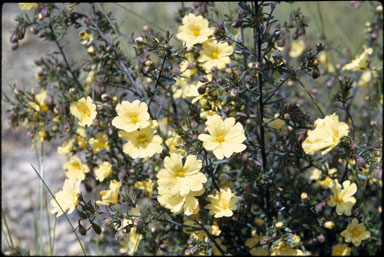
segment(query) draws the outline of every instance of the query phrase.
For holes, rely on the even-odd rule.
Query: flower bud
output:
[[[324,50],[325,49],[325,45],[322,43],[320,42],[316,44],[316,48],[317,52],[320,52]]]
[[[140,45],[144,44],[145,41],[144,41],[143,37],[139,36],[140,37],[135,38],[135,40],[134,40],[136,44],[136,45]]]
[[[125,233],[128,233],[126,234],[130,233],[131,229],[131,226],[126,226],[124,229]]]
[[[303,192],[300,197],[302,197],[300,198],[304,201],[307,201],[308,199],[308,194],[304,192]]]
[[[318,67],[316,66],[313,70],[312,74],[312,78],[315,79],[317,79],[320,75],[320,71]]]
[[[332,221],[327,221],[324,223],[324,227],[328,229],[332,229],[334,227],[335,223]]]
[[[187,241],[187,244],[190,245],[194,244],[194,240],[191,236]]]
[[[207,86],[207,84],[205,84],[201,85],[198,89],[198,93],[202,95],[206,92]]]
[[[186,256],[190,256],[191,254],[191,250],[190,249],[186,249],[184,253]]]
[[[111,98],[108,94],[104,93],[101,95],[101,99],[106,102],[110,101],[111,99]]]
[[[234,73],[233,72],[232,68],[229,67],[225,69],[225,73],[229,76],[230,76]]]
[[[317,241],[320,243],[324,243],[325,239],[324,235],[322,234],[321,234],[317,236]]]
[[[152,61],[148,60],[146,62],[145,60],[145,64],[148,68],[149,67],[154,63]]]
[[[10,42],[13,43],[17,43],[18,41],[18,36],[16,32],[16,31],[11,35],[10,40]]]
[[[255,69],[257,70],[261,70],[263,66],[263,63],[261,62],[256,62],[254,65]]]
[[[95,224],[96,223],[90,222],[92,223],[92,227],[96,234],[100,235],[102,231],[99,225]]]
[[[378,14],[382,14],[383,11],[383,7],[380,3],[376,8],[376,13]]]
[[[206,77],[202,76],[201,77],[200,75],[199,80],[201,83],[205,83],[209,81]]]
[[[112,53],[114,51],[114,47],[110,45],[110,47],[109,45],[106,49],[107,52]]]
[[[169,246],[165,244],[161,244],[159,247],[161,251],[167,251],[168,247]]]
[[[78,230],[81,235],[84,236],[86,235],[87,231],[84,226],[81,225],[80,220],[79,218],[78,223]]]
[[[190,253],[193,255],[196,255],[199,251],[199,247],[200,246],[196,245],[194,246],[190,249]]]
[[[90,46],[87,50],[87,51],[90,55],[94,55],[95,54],[95,50],[93,46]]]
[[[236,20],[232,22],[232,26],[235,28],[237,28],[241,27],[241,26],[243,22],[242,20]]]
[[[17,41],[16,43],[12,43],[11,49],[14,51],[15,50],[19,47],[19,43]]]
[[[283,222],[279,221],[277,223],[276,221],[275,227],[279,229],[283,227]]]
[[[219,80],[218,78],[216,82],[220,85],[223,85],[228,81],[224,78],[219,78]]]
[[[235,89],[233,88],[229,90],[229,93],[231,97],[237,97],[238,95],[238,91]]]
[[[215,74],[219,73],[218,72],[218,68],[215,66],[214,65],[211,69],[211,72]]]

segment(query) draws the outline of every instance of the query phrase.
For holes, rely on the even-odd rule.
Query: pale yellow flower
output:
[[[328,229],[332,229],[334,227],[335,223],[332,221],[327,221],[324,223],[324,227]]]
[[[181,137],[174,131],[170,131],[168,134],[168,138],[166,139],[165,143],[168,147],[170,152],[183,154],[185,153],[183,143],[184,143]]]
[[[267,246],[261,246],[259,247],[255,247],[251,249],[249,253],[253,256],[267,256],[269,255],[269,251]]]
[[[172,195],[179,194],[184,197],[192,191],[196,192],[201,190],[204,188],[203,185],[207,180],[206,176],[200,172],[202,165],[202,160],[197,160],[196,156],[190,155],[186,157],[184,165],[182,159],[179,155],[175,153],[171,153],[170,156],[165,157],[164,162],[164,168],[159,171],[157,175],[159,187],[164,188],[164,193]]]
[[[304,52],[305,48],[305,42],[303,40],[299,40],[297,41],[293,41],[291,44],[291,48],[289,52],[289,56],[293,58],[297,58],[298,57]]]
[[[350,216],[352,207],[355,204],[356,200],[353,196],[356,193],[357,189],[355,182],[351,184],[349,180],[344,181],[343,184],[343,190],[341,190],[341,187],[336,178],[331,185],[331,189],[334,195],[330,197],[330,201],[329,199],[328,204],[331,208],[336,206],[336,212],[338,215],[342,215],[343,213],[348,216]]]
[[[158,197],[157,199],[160,204],[171,211],[172,213],[177,214],[181,213],[183,210],[185,215],[189,216],[190,215],[196,214],[200,211],[198,199],[195,197],[202,195],[205,191],[204,187],[199,191],[191,191],[186,195],[182,196],[178,193],[171,195],[166,187],[158,187]]]
[[[139,129],[145,128],[151,125],[149,119],[150,121],[150,116],[148,112],[148,107],[145,102],[141,102],[138,100],[136,100],[131,103],[127,101],[123,101],[121,104],[117,104],[116,109],[118,116],[112,120],[112,125],[119,129],[129,132],[135,131]]]
[[[350,256],[351,254],[351,248],[349,248],[347,244],[341,243],[337,244],[332,246],[332,256]]]
[[[257,234],[257,230],[256,229],[252,229],[251,232],[252,237],[246,240],[245,244],[248,248],[252,248],[257,245],[260,241],[260,240],[262,237],[263,236],[262,233]]]
[[[90,126],[95,118],[96,118],[97,113],[96,109],[96,105],[92,103],[92,98],[88,96],[87,98],[82,98],[77,102],[71,104],[70,109],[71,114],[75,116],[75,117],[79,119],[79,125],[83,127],[86,126]]]
[[[372,73],[368,68],[367,70],[363,72],[358,82],[358,86],[362,88],[365,88],[369,86],[370,82],[371,82],[373,77]]]
[[[202,43],[209,39],[207,38],[212,35],[214,28],[209,28],[208,20],[204,18],[201,15],[197,16],[191,13],[187,15],[182,19],[183,25],[178,28],[178,32],[176,37],[181,40],[185,43],[187,47],[191,48],[195,44]]]
[[[117,203],[118,201],[119,191],[122,184],[122,182],[120,181],[113,180],[110,182],[109,189],[110,190],[104,190],[100,192],[100,193],[102,197],[102,201],[96,201],[96,204],[99,205],[112,205]]]
[[[99,131],[96,135],[96,138],[91,138],[89,141],[92,147],[92,149],[95,154],[103,150],[108,150],[110,149],[108,141],[108,137],[107,134],[100,132]]]
[[[173,84],[172,87],[173,98],[175,99],[182,98],[196,97],[197,88],[195,84],[191,83],[188,82],[188,79],[182,77],[178,77],[177,79],[176,77],[176,83]]]
[[[81,181],[85,179],[85,173],[89,173],[89,169],[87,165],[81,162],[81,160],[76,156],[72,156],[74,157],[70,157],[66,163],[64,164],[63,169],[66,170],[66,176],[71,179],[73,180],[77,180]]]
[[[330,60],[330,56],[328,52],[327,51],[323,51],[319,53],[318,57],[321,65],[325,67],[326,68],[328,73],[332,73],[336,70],[335,69],[333,65]]]
[[[271,256],[304,256],[304,254],[302,250],[292,248],[291,246],[287,245],[286,245],[284,241],[280,241],[277,245],[272,246],[271,251]]]
[[[352,242],[354,246],[358,247],[361,243],[361,241],[368,239],[371,235],[370,231],[366,230],[363,223],[359,223],[359,222],[357,218],[353,218],[352,222],[349,224],[345,230],[341,232],[341,236],[343,236],[344,237],[346,242]]]
[[[281,115],[279,113],[275,113],[277,114],[274,114],[274,119],[269,119],[271,120],[264,118],[264,122],[268,122],[267,123],[268,126],[278,130],[280,130],[285,124],[284,120],[277,118]]]
[[[19,8],[22,10],[29,10],[38,6],[38,3],[19,3]]]
[[[367,68],[370,61],[370,57],[373,53],[373,49],[371,48],[367,48],[364,44],[363,47],[364,49],[362,54],[356,57],[355,58],[352,62],[345,65],[343,69],[345,70],[354,71],[358,71],[363,70]]]
[[[138,189],[139,189],[143,190],[146,195],[149,195],[149,197],[152,197],[154,182],[150,179],[147,181],[139,181],[135,182],[134,186]]]
[[[180,75],[184,77],[189,78],[196,73],[197,73],[197,63],[194,57],[193,53],[186,53],[185,56],[187,59],[181,62],[180,65],[180,70],[181,74]],[[191,63],[192,64],[194,64],[193,67],[190,68]]]
[[[98,179],[101,183],[108,175],[110,175],[112,171],[112,166],[109,162],[105,161],[97,167],[94,171],[97,181]]]
[[[141,158],[150,157],[157,153],[161,153],[163,150],[162,144],[162,139],[159,135],[154,135],[158,127],[158,123],[155,121],[150,121],[149,123],[150,125],[144,128],[134,131],[130,132],[122,131],[119,132],[119,136],[125,140],[130,141],[123,146],[123,152],[127,154],[133,158]]]
[[[205,206],[209,210],[209,214],[214,216],[215,218],[226,217],[230,217],[233,215],[233,211],[237,209],[236,204],[239,200],[233,196],[231,189],[226,187],[227,188],[221,188],[220,191],[213,195],[208,195],[207,200],[212,203]]]
[[[85,129],[81,127],[79,127],[76,131],[77,135],[74,138],[74,143],[76,143],[78,145],[79,149],[85,149],[89,146],[88,141],[86,138]]]
[[[80,185],[80,181],[76,181],[71,179],[66,179],[63,186],[63,190],[55,194],[55,198],[57,202],[54,199],[51,200],[51,204],[54,208],[51,210],[51,214],[57,213],[57,217],[61,216],[63,213],[60,209],[59,204],[64,212],[68,209],[68,214],[70,214],[74,211],[77,206],[79,202]],[[58,201],[59,205],[57,204]]]
[[[211,67],[216,66],[219,70],[225,68],[227,64],[228,64],[232,61],[231,60],[229,56],[233,53],[234,50],[232,46],[225,42],[210,41],[206,41],[202,46],[202,50],[200,50],[199,55],[198,62],[203,63],[202,65],[203,69],[207,72],[211,72]]]
[[[197,138],[201,141],[203,141],[203,145],[206,150],[213,152],[217,159],[229,158],[233,153],[238,153],[243,151],[247,148],[243,143],[246,139],[242,125],[233,118],[228,118],[224,120],[218,115],[213,115],[205,122],[206,126],[207,126],[205,130],[209,132],[209,134],[200,134]]]
[[[60,154],[67,154],[71,152],[72,151],[73,143],[73,138],[72,140],[64,141],[62,145],[57,148],[57,152]]]
[[[34,110],[46,113],[48,109],[48,107],[45,103],[45,99],[47,98],[47,91],[43,89],[39,92],[41,93],[36,94],[35,97],[36,102],[30,101],[29,103],[32,107]]]
[[[314,130],[308,130],[308,136],[302,144],[303,149],[306,154],[312,155],[319,151],[320,151],[323,156],[337,146],[340,142],[341,138],[349,134],[349,128],[347,124],[343,122],[339,122],[339,117],[334,113],[331,115],[326,116],[324,119],[317,119],[314,124],[315,128]]]

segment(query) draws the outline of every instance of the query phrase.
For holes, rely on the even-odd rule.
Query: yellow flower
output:
[[[144,190],[144,193],[150,197],[152,197],[153,189],[154,184],[150,178],[148,181],[139,181],[135,182],[134,186],[138,189]]]
[[[359,56],[355,57],[355,58],[352,62],[347,64],[344,66],[344,70],[354,71],[358,71],[363,70],[367,68],[370,60],[369,59],[372,54],[373,54],[373,49],[371,48],[367,48],[364,44],[363,47],[364,48],[363,53]]]
[[[228,65],[231,61],[230,56],[233,52],[234,51],[233,47],[229,45],[225,42],[208,41],[202,44],[202,50],[200,50],[199,55],[198,62],[199,62],[203,63],[202,68],[207,72],[211,72],[211,67],[216,66],[219,70],[225,68],[227,63]]]
[[[273,128],[276,129],[280,130],[285,124],[284,120],[282,120],[278,118],[280,115],[281,114],[277,113],[274,115],[274,119],[269,120],[264,118],[264,122],[267,122],[268,126]]]
[[[85,130],[84,128],[80,127],[76,130],[77,135],[74,137],[74,141],[78,146],[80,149],[84,149],[88,147],[88,140],[86,139]]]
[[[208,195],[207,200],[211,202],[211,203],[205,206],[209,210],[209,214],[214,216],[215,218],[226,217],[230,217],[233,215],[233,211],[237,209],[236,204],[238,201],[238,199],[233,197],[235,196],[232,193],[230,188],[227,187],[225,188],[220,189],[220,192],[218,192],[214,195]]]
[[[203,145],[205,149],[213,152],[217,159],[229,158],[234,152],[239,153],[245,150],[246,146],[242,144],[246,139],[242,125],[233,118],[228,118],[224,120],[218,115],[213,115],[205,122],[206,126],[207,126],[205,130],[209,132],[209,134],[200,134],[198,138],[201,141],[203,141]]]
[[[148,112],[148,107],[145,102],[141,102],[138,100],[136,100],[131,103],[127,101],[123,101],[121,104],[117,104],[116,109],[118,116],[112,120],[112,125],[119,129],[121,129],[127,132],[130,132],[150,126],[150,116]]]
[[[351,248],[349,248],[347,244],[339,243],[340,244],[333,245],[332,248],[332,256],[350,256],[351,254]]]
[[[136,227],[132,227],[129,233],[125,235],[125,236],[121,242],[121,247],[119,251],[119,252],[123,254],[127,254],[130,256],[136,255],[135,254],[140,242],[143,238],[143,235],[136,232]],[[123,227],[124,227],[129,224],[133,224],[132,220],[123,219]],[[139,213],[133,207],[129,213],[131,215],[138,215]],[[140,206],[136,205],[137,209],[138,208]]]
[[[317,119],[314,124],[315,128],[314,130],[308,130],[308,136],[306,140],[302,144],[303,149],[305,153],[313,155],[319,150],[323,156],[338,145],[342,137],[349,135],[349,128],[347,124],[343,122],[339,122],[339,117],[334,113],[331,115],[326,116],[324,119]]]
[[[92,145],[92,149],[95,154],[103,150],[108,150],[110,149],[107,139],[108,141],[108,137],[106,134],[99,132],[96,134],[96,138],[91,138],[88,142]]]
[[[83,127],[86,126],[90,126],[95,118],[97,114],[96,107],[96,105],[92,103],[92,98],[88,96],[87,98],[81,98],[78,102],[71,104],[70,109],[71,114],[75,116],[75,117],[79,119],[79,125]]]
[[[183,61],[180,64],[180,70],[181,74],[180,75],[184,77],[189,78],[197,72],[196,61],[193,55],[193,53],[186,53],[185,56],[188,59]],[[193,67],[190,68],[191,63],[192,64],[194,64]]]
[[[19,3],[19,8],[22,10],[29,10],[38,6],[38,3]]]
[[[332,229],[334,227],[335,223],[332,221],[327,221],[324,223],[324,227],[328,229]]]
[[[120,188],[122,184],[122,182],[120,181],[112,180],[110,183],[109,188],[111,189],[101,191],[100,193],[102,197],[102,201],[96,201],[96,204],[99,205],[112,205],[117,203],[118,201],[118,196]]]
[[[175,153],[171,153],[170,156],[165,157],[164,162],[164,168],[159,171],[157,175],[159,187],[164,188],[163,194],[168,194],[172,195],[179,194],[182,196],[188,195],[191,191],[196,192],[201,190],[204,188],[203,185],[207,180],[206,176],[200,172],[202,165],[202,160],[197,160],[196,156],[190,155],[186,157],[184,165],[183,166],[182,159],[179,155]]]
[[[212,248],[212,254],[215,256],[222,256],[221,252],[220,251],[216,246],[215,243]],[[227,247],[224,245],[222,243],[221,239],[217,238],[219,239],[216,239],[216,241],[223,251],[225,253],[227,251]]]
[[[63,186],[63,190],[55,194],[55,198],[59,203],[63,211],[69,210],[67,214],[71,214],[77,206],[79,202],[79,198],[78,196],[80,192],[80,181],[76,181],[71,179],[66,179]],[[51,203],[51,204],[54,208],[51,210],[51,214],[57,213],[57,217],[61,216],[63,213],[60,208],[56,201],[52,198]]]
[[[189,216],[190,215],[199,213],[199,204],[198,199],[194,196],[201,196],[205,191],[204,187],[199,191],[190,191],[190,193],[182,197],[179,192],[174,195],[169,194],[169,190],[164,187],[158,187],[158,197],[157,199],[160,204],[166,208],[170,209],[171,213],[178,214],[183,210],[185,215]]]
[[[304,254],[301,250],[297,249],[293,249],[292,247],[287,245],[282,241],[281,241],[276,245],[272,246],[271,251],[271,256],[303,256]]]
[[[191,231],[192,229],[193,228],[184,227],[183,230],[184,233],[191,235],[191,237],[199,241],[203,242],[208,242],[209,238],[207,234],[204,230]],[[221,231],[216,224],[215,220],[214,223],[209,229],[208,228],[209,233],[215,236],[219,236],[221,232]],[[197,220],[190,219],[186,219],[183,224],[186,225],[196,227],[200,227],[200,226],[198,222],[198,218],[195,219]]]
[[[66,176],[71,179],[81,181],[85,179],[85,173],[89,173],[89,169],[87,165],[81,162],[81,160],[76,156],[72,156],[74,157],[70,157],[63,167],[66,172]]]
[[[183,25],[178,28],[178,32],[176,37],[186,43],[186,46],[190,48],[195,44],[204,42],[209,39],[207,38],[212,35],[214,28],[209,28],[208,20],[204,18],[201,15],[197,16],[191,13],[187,15],[182,19]]]
[[[60,154],[67,154],[71,152],[72,151],[73,141],[74,140],[67,140],[69,141],[64,141],[62,145],[57,148],[57,152]]]
[[[80,43],[83,45],[88,46],[92,43],[93,39],[93,35],[92,35],[90,30],[88,28],[84,31],[81,31],[79,34],[79,35],[81,39],[80,38]]]
[[[372,77],[372,73],[369,69],[365,71],[364,71],[361,76],[358,82],[358,86],[362,88],[365,88],[369,86],[370,82],[371,81],[373,76]]]
[[[257,234],[257,230],[256,229],[252,229],[251,232],[252,237],[246,240],[245,244],[248,248],[252,248],[258,244],[259,243],[262,236],[262,233]]]
[[[47,98],[47,91],[45,90],[41,90],[40,93],[39,93],[35,95],[35,100],[38,102],[29,102],[30,105],[34,110],[44,112],[42,113],[46,113],[48,109],[48,107],[45,103],[45,99]]]
[[[356,194],[357,188],[355,183],[351,184],[349,180],[344,181],[343,184],[343,190],[341,190],[341,187],[336,178],[331,185],[331,189],[334,195],[330,197],[330,201],[329,199],[328,204],[331,208],[332,207],[336,206],[336,213],[341,216],[344,212],[346,216],[350,216],[351,214],[351,209],[354,204],[355,204],[356,200],[352,195]]]
[[[187,79],[182,77],[178,77],[176,80],[176,84],[175,82],[172,86],[173,99],[182,98],[195,97],[196,95],[197,89],[196,85],[190,83],[189,84]]]
[[[166,139],[165,143],[168,147],[170,152],[184,154],[185,152],[183,148],[184,147],[183,144],[184,143],[181,137],[174,131],[170,131],[168,134],[168,138]]]
[[[354,246],[358,247],[359,246],[360,246],[362,240],[368,239],[371,235],[369,231],[366,230],[363,223],[358,223],[360,222],[356,219],[358,218],[353,218],[352,222],[349,224],[345,230],[341,232],[341,236],[343,236],[344,237],[346,242],[352,242]]]
[[[253,256],[268,256],[269,254],[268,248],[267,247],[259,246],[261,247],[256,247],[251,249],[249,253]]]
[[[330,57],[328,52],[324,51],[323,51],[319,53],[318,57],[321,65],[325,67],[326,67],[328,73],[332,73],[336,70],[330,61]]]
[[[291,45],[291,48],[289,52],[289,56],[293,58],[297,58],[298,57],[304,52],[305,48],[305,42],[302,40],[298,40],[300,41],[293,41]]]
[[[97,180],[99,180],[101,182],[109,175],[111,174],[112,170],[112,166],[109,162],[105,161],[97,167],[94,172]]]
[[[150,125],[144,128],[134,131],[130,132],[122,131],[119,132],[119,136],[125,140],[130,141],[123,146],[123,152],[127,154],[133,158],[141,158],[150,157],[157,153],[161,153],[163,150],[162,144],[162,139],[159,135],[154,135],[158,127],[158,123],[155,121],[150,121],[149,123]]]

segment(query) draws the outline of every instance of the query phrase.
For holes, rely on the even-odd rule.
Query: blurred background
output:
[[[26,129],[22,127],[13,128],[9,127],[7,111],[8,107],[2,100],[1,116],[2,144],[1,206],[14,244],[28,250],[33,254],[39,254],[38,240],[40,228],[39,205],[39,179],[32,169],[31,164],[38,168],[36,149],[32,148],[31,140],[26,137]],[[359,31],[363,31],[365,22],[372,19],[371,2],[365,2],[356,9],[349,1],[337,2],[320,1],[322,2],[298,2],[291,4],[283,3],[276,8],[275,16],[282,23],[287,20],[290,12],[300,7],[303,14],[309,18],[309,25],[305,38],[315,43],[319,42],[317,33],[322,32],[337,45],[349,48],[352,54],[360,53],[364,38]],[[18,13],[23,12],[33,16],[34,10],[21,11],[16,3],[7,3],[2,6],[2,94],[10,95],[9,84],[15,84],[18,88],[28,91],[37,87],[38,83],[33,74],[38,71],[34,61],[46,54],[57,50],[54,42],[45,42],[28,31],[16,52],[11,50],[10,36],[16,25],[15,19]],[[162,3],[103,3],[102,7],[107,11],[113,11],[116,22],[124,34],[128,35],[141,33],[143,25],[151,26],[156,31],[168,31],[175,34],[179,25],[175,21],[175,16],[182,3],[173,2],[167,3]],[[57,141],[49,144],[45,143],[43,151],[44,173],[45,180],[53,193],[61,190],[65,177],[62,167],[66,160],[64,155],[57,154],[56,148],[62,141]],[[54,255],[76,255],[81,254],[80,247],[63,216],[57,219]],[[78,65],[87,58],[87,53],[79,43],[78,31],[73,31],[63,40],[69,42],[65,49],[69,59],[78,61]],[[221,2],[215,4],[221,14],[221,19],[230,10],[237,11],[237,2]],[[91,239],[88,235],[80,239],[87,247],[87,253],[92,254],[98,254],[97,246],[85,242]],[[44,224],[43,241],[47,248],[43,251],[48,252],[46,217],[44,215]],[[86,4],[81,4],[75,8],[79,12],[90,13],[90,6]],[[5,227],[2,219],[2,253],[7,250],[5,239]],[[72,223],[76,227],[77,220],[74,213],[69,215]],[[54,216],[49,215],[51,227],[54,223]],[[52,197],[48,196],[48,209],[52,208],[49,203]],[[192,2],[186,2],[184,6],[193,6]],[[181,44],[175,39],[171,42],[175,45]]]

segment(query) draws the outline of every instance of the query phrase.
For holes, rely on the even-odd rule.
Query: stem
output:
[[[63,48],[60,44],[55,34],[54,30],[52,26],[52,23],[51,16],[49,16],[50,21],[49,23],[49,27],[51,31],[52,35],[57,46],[58,47],[61,54],[65,63],[67,70],[69,71],[77,85],[81,91],[85,91],[84,90],[81,84],[77,78],[77,77],[72,70],[67,59],[64,50],[63,52]]]
[[[267,170],[267,161],[265,147],[265,139],[263,123],[264,109],[264,104],[263,100],[262,87],[263,81],[261,72],[259,72],[257,78],[257,82],[259,94],[259,100],[258,104],[259,110],[258,114],[259,120],[259,129],[260,143],[262,159],[262,169],[265,174]],[[258,33],[257,34],[257,40],[254,41],[255,48],[257,60],[257,62],[262,62],[261,56],[262,57],[261,49],[262,43],[260,34],[257,30],[259,29],[254,28],[254,34]],[[269,213],[270,207],[270,202],[269,187],[267,184],[266,188],[265,199],[264,199],[266,206],[266,214],[269,219],[271,219],[270,212]],[[254,3],[254,14],[257,15],[259,6],[256,0]]]

